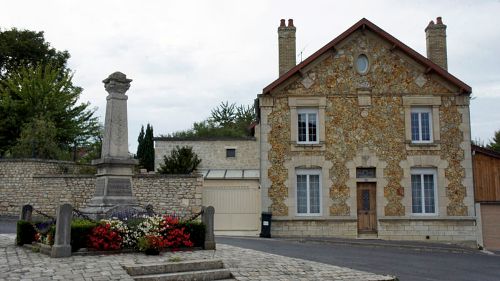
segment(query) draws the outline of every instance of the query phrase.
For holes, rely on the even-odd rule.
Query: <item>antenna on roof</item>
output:
[[[297,56],[298,57],[299,57],[301,63],[303,60],[303,54],[307,46],[308,45],[304,46]]]

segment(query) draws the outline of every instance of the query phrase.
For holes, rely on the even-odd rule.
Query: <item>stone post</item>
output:
[[[19,219],[20,220],[31,222],[32,220],[32,216],[33,208],[31,205],[27,204],[25,205],[23,205],[22,208],[21,213]]]
[[[214,250],[216,249],[216,245],[214,237],[214,216],[215,210],[213,206],[209,206],[207,207],[203,207],[202,220],[202,221],[206,228],[205,236],[204,249],[207,250]]]
[[[54,241],[54,245],[52,246],[51,257],[55,258],[66,257],[71,256],[71,247],[70,243],[71,239],[71,225],[73,208],[72,205],[66,203],[59,206],[57,210],[57,216],[55,236]]]
[[[132,208],[140,209],[136,198],[132,193],[132,182],[133,168],[137,164],[137,160],[133,159],[129,156],[128,149],[127,97],[125,94],[130,86],[131,79],[127,79],[126,75],[120,72],[115,72],[103,81],[105,89],[108,92],[105,121],[105,130],[102,145],[102,151],[101,158],[97,160],[93,160],[92,164],[97,166],[96,185],[94,196],[90,201],[87,207],[82,211],[94,219],[100,219],[108,216],[112,209],[118,206],[129,206]]]

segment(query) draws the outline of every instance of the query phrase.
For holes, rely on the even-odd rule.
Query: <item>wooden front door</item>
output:
[[[357,203],[358,225],[358,233],[376,233],[377,231],[376,203],[376,183],[358,183],[357,188]]]

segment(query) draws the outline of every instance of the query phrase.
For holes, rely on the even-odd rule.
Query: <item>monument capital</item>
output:
[[[103,81],[105,89],[109,94],[114,93],[125,94],[125,93],[130,87],[130,83],[133,79],[127,79],[125,74],[124,74],[120,72],[114,72],[105,79]]]

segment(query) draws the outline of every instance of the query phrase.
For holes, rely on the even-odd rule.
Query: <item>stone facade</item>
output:
[[[273,235],[334,236],[354,236],[357,231],[357,187],[360,182],[374,182],[376,186],[376,218],[379,237],[391,239],[423,239],[428,236],[441,240],[475,240],[472,176],[470,147],[469,96],[457,85],[430,71],[423,58],[418,61],[408,55],[417,56],[389,40],[378,27],[364,28],[372,23],[367,22],[356,29],[350,28],[350,34],[312,60],[308,58],[297,73],[282,81],[274,82],[259,96],[261,144],[261,178],[263,210],[270,210],[274,216]],[[431,168],[436,170],[436,212],[430,216],[432,220],[412,213],[411,171],[415,168]],[[312,217],[297,215],[296,174],[297,169],[317,169],[321,176],[321,211]],[[429,143],[413,143],[411,139],[410,110],[415,107],[428,107],[432,117],[433,140]],[[311,108],[317,111],[318,143],[302,144],[297,141],[297,111]],[[356,178],[356,168],[375,167],[376,177],[369,179]],[[368,70],[362,74],[356,67],[356,60],[361,54],[368,58]],[[405,218],[394,222],[383,221],[391,218]],[[397,224],[399,229],[390,229]],[[414,229],[422,230],[411,234]]]
[[[258,143],[254,137],[247,138],[214,138],[206,139],[202,138],[186,140],[173,138],[155,138],[155,169],[157,170],[163,161],[164,156],[170,154],[173,149],[177,146],[181,147],[189,145],[202,161],[198,169],[259,169],[259,152]],[[226,149],[235,149],[235,157],[226,157]]]
[[[36,209],[53,216],[58,205],[62,203],[69,203],[78,209],[84,208],[94,194],[95,186],[95,175],[77,174],[81,172],[87,172],[89,167],[68,162],[44,160],[24,159],[17,160],[3,159],[0,162],[0,211],[0,216],[18,216],[22,205],[29,203]],[[189,216],[201,210],[203,178],[199,175],[174,175],[170,176],[152,175],[137,175],[132,178],[133,193],[137,198],[141,207],[151,203],[157,212],[166,212]]]

